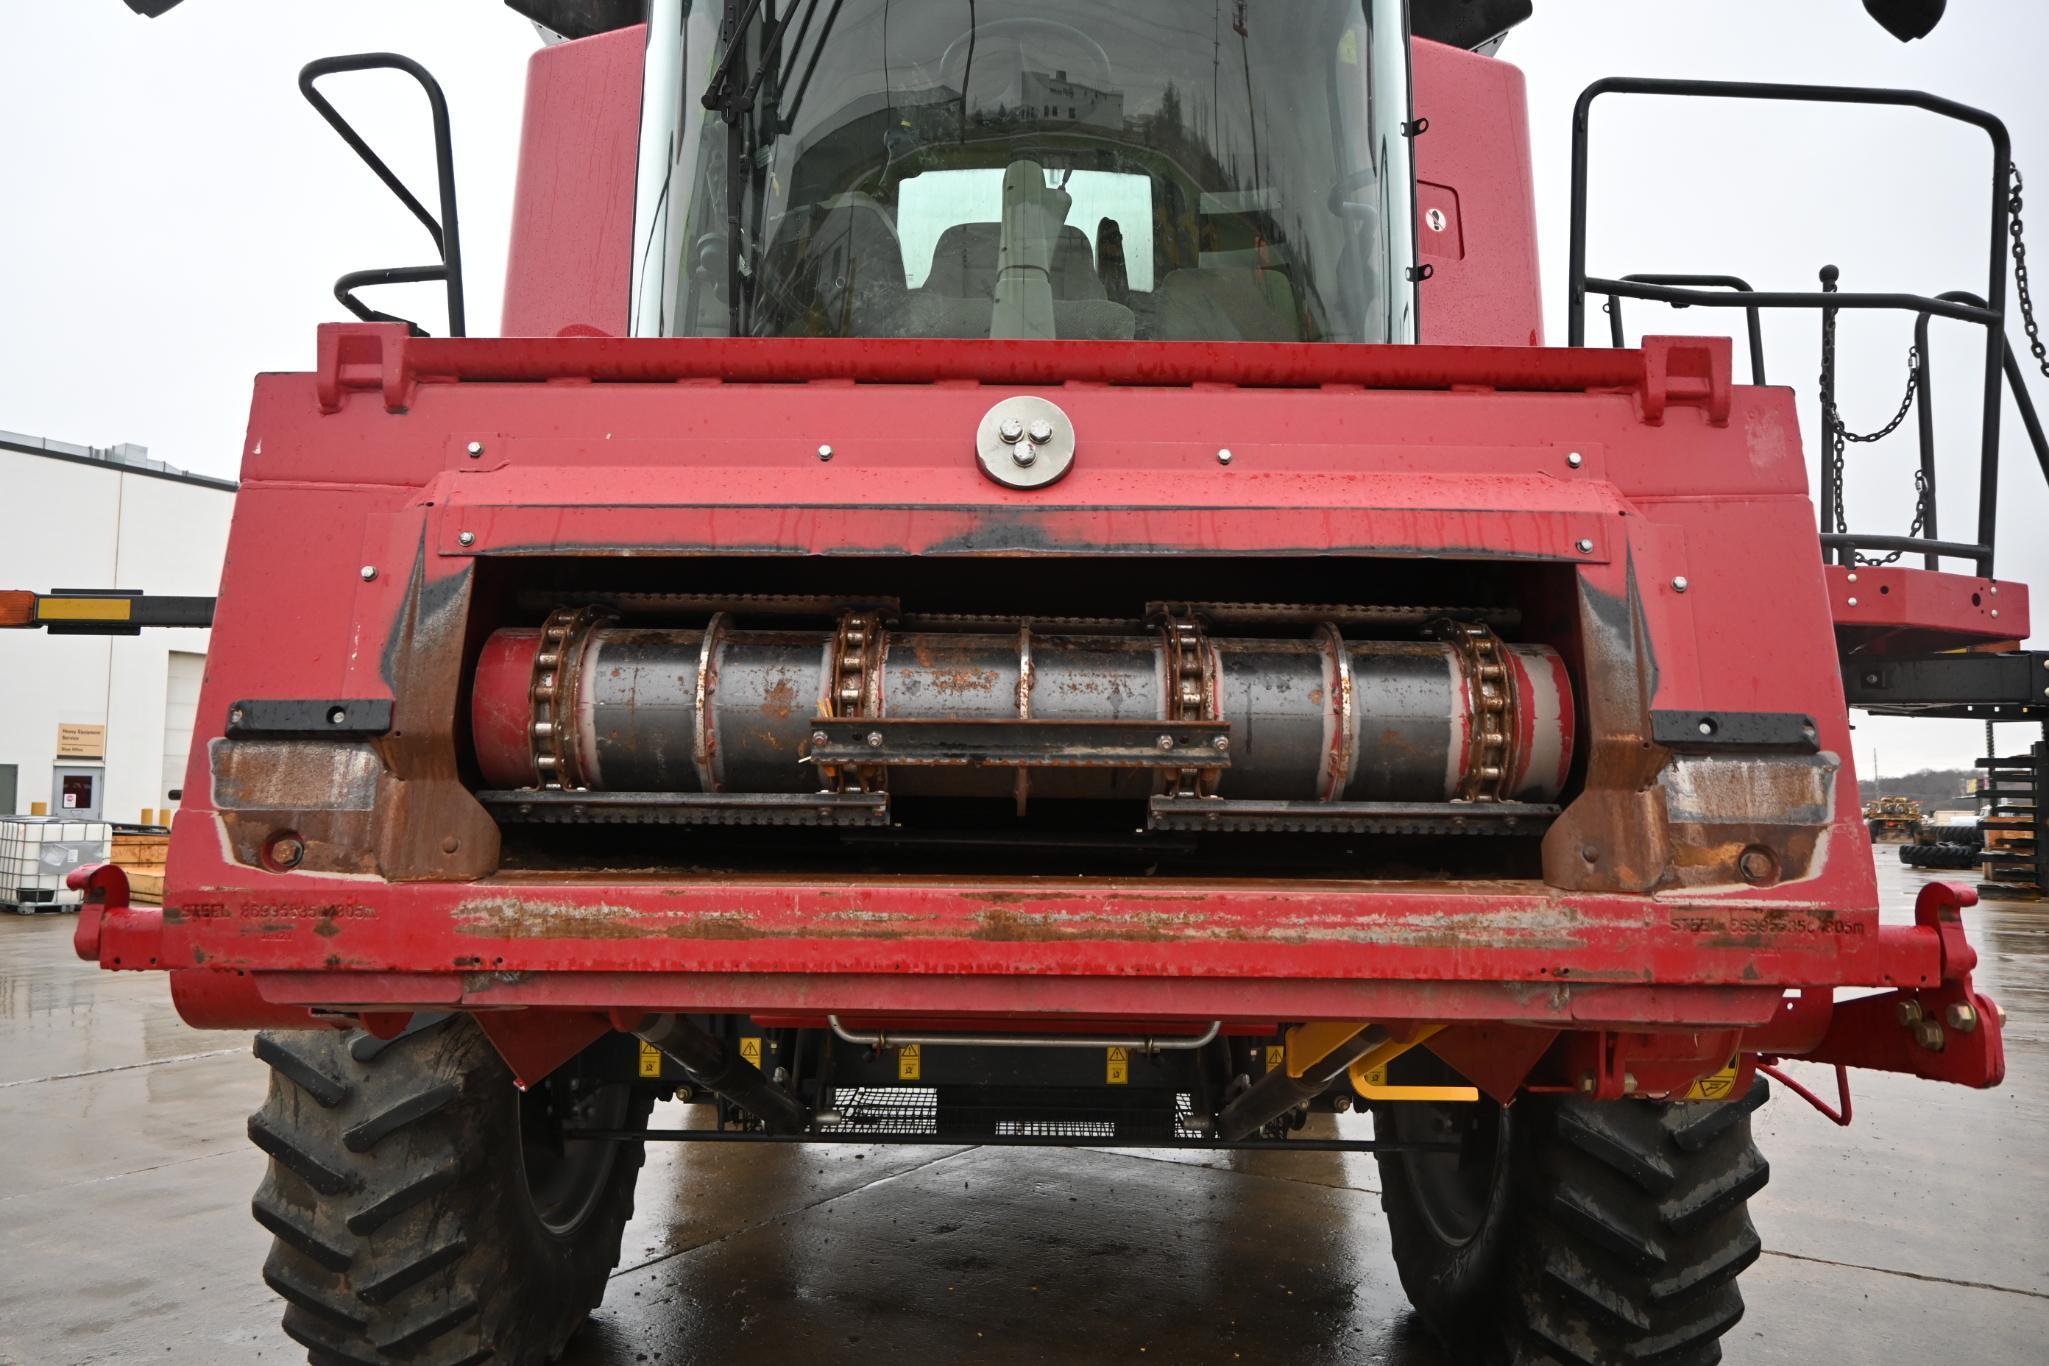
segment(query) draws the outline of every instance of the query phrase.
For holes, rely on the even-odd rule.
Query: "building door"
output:
[[[158,796],[167,807],[170,794],[183,788],[196,717],[205,658],[203,653],[172,651],[167,654],[167,667],[162,774]]]

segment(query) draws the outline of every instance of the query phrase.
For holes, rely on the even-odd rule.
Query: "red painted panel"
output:
[[[1417,38],[1411,46],[1415,115],[1429,120],[1428,130],[1414,142],[1421,255],[1434,272],[1420,287],[1422,340],[1433,344],[1542,345],[1542,322],[1534,195],[1524,78],[1519,69],[1501,61]],[[1444,231],[1432,230],[1429,215],[1433,207],[1446,216]]]
[[[622,336],[628,323],[629,268],[645,26],[637,26],[541,49],[530,59],[501,327],[505,336],[558,336],[571,327]]]

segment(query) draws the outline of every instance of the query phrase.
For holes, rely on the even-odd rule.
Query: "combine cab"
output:
[[[355,297],[387,280],[444,280],[459,334],[462,280],[444,110],[426,72],[388,56],[316,62],[306,88],[339,71],[399,63],[433,91],[443,156],[435,265],[346,276],[336,292],[362,321],[322,327],[314,371],[258,378],[229,555],[162,910],[132,906],[117,868],[90,873],[78,951],[108,969],[161,971],[193,1025],[256,1028],[272,1091],[248,1131],[272,1159],[254,1208],[277,1242],[264,1272],[314,1362],[548,1361],[604,1293],[646,1141],[1083,1144],[1375,1151],[1403,1285],[1460,1360],[1712,1362],[1759,1244],[1744,1207],[1767,1177],[1750,1129],[1773,1061],[1789,1056],[1989,1088],[2003,1073],[1999,1010],[1973,987],[1963,888],[1932,883],[1909,924],[1882,924],[1845,703],[1946,715],[2021,677],[2012,716],[2034,715],[2026,587],[1994,577],[1992,538],[1938,539],[1933,456],[1913,538],[1841,531],[1839,474],[1825,469],[1820,540],[1790,391],[1737,381],[1726,337],[1583,346],[1586,297],[1745,308],[1900,308],[1988,329],[1982,508],[1996,493],[2011,159],[1995,118],[1913,92],[1615,80],[1587,92],[1578,119],[1569,347],[1542,346],[1521,75],[1488,54],[1522,6],[1355,0],[1230,5],[1185,24],[1177,4],[999,0],[953,8],[656,2],[523,6],[568,36],[532,60],[502,338],[427,337]],[[1983,129],[1992,149],[1983,297],[1729,290],[1727,277],[1588,275],[1585,129],[1597,104],[1692,96],[1900,105]],[[1372,1138],[1304,1138],[1308,1114],[1370,1106]],[[710,1103],[699,1127],[648,1132],[651,1101],[675,1093]]]

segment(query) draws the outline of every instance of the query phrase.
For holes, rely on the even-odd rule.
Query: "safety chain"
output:
[[[2015,271],[2015,283],[2024,329],[2028,338],[2030,352],[2045,376],[2049,378],[2049,344],[2045,344],[2033,308],[2023,235],[2023,181],[2019,168],[2010,161],[2008,169],[2012,183],[2008,204],[2010,216],[2009,232]]]
[[[1907,382],[1902,400],[1893,418],[1877,431],[1861,434],[1848,431],[1835,402],[1835,309],[1824,309],[1822,359],[1820,386],[1824,404],[1824,421],[1836,493],[1834,530],[1841,535],[1848,532],[1846,513],[1846,451],[1848,443],[1875,443],[1896,431],[1912,409],[1921,378],[1921,358],[1917,348],[1909,347]],[[1913,480],[1916,492],[1915,513],[1906,536],[1919,537],[1928,517],[1928,486],[1925,472],[1917,470]],[[1905,553],[1899,549],[1875,559],[1853,549],[1852,558],[1856,565],[1881,565],[1896,562]],[[1833,278],[1825,279],[1824,289],[1833,292]]]

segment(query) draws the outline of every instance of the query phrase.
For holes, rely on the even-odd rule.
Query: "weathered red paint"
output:
[[[1412,44],[1413,110],[1429,127],[1414,143],[1420,259],[1433,269],[1418,291],[1422,340],[1435,344],[1542,345],[1541,294],[1525,83],[1522,72],[1511,64],[1418,38]],[[1443,228],[1432,227],[1431,209],[1443,216]]]
[[[274,1009],[674,1010],[1113,1020],[1407,1019],[1609,1030],[1761,1031],[1779,1046],[1864,1036],[1817,1018],[1838,985],[1955,995],[1959,951],[1946,921],[1883,927],[1854,778],[1825,581],[1790,394],[1730,384],[1727,340],[1654,339],[1644,350],[996,343],[408,339],[388,325],[323,328],[317,373],[259,379],[207,681],[160,915],[108,895],[81,928],[80,951],[106,965],[236,975]],[[215,809],[209,749],[240,698],[392,698],[413,658],[450,656],[437,635],[507,623],[506,605],[475,604],[482,564],[507,573],[534,556],[660,556],[684,577],[697,557],[800,557],[828,581],[832,557],[860,553],[915,566],[937,557],[1298,556],[1320,599],[1385,558],[1456,558],[1514,564],[1530,621],[1569,652],[1565,683],[1588,666],[1581,613],[1610,614],[1645,658],[1645,709],[1810,714],[1836,774],[1812,864],[1801,877],[1634,894],[1525,881],[1409,882],[492,873],[472,882],[264,869],[236,861]],[[1075,469],[1051,489],[1018,493],[982,477],[971,454],[974,426],[997,397],[1054,382],[1079,434]],[[458,707],[507,719],[479,730],[502,775],[524,699],[463,695],[443,678],[425,720],[454,728]],[[536,1069],[569,1032],[504,1045]],[[1588,709],[1578,719],[1589,740],[1617,719]],[[1786,989],[1809,989],[1798,1024],[1786,1019]],[[277,649],[277,622],[291,622],[296,648]]]
[[[529,59],[523,124],[510,229],[501,331],[505,336],[622,335],[627,331],[634,187],[645,29],[638,25],[591,37],[542,47]]]

